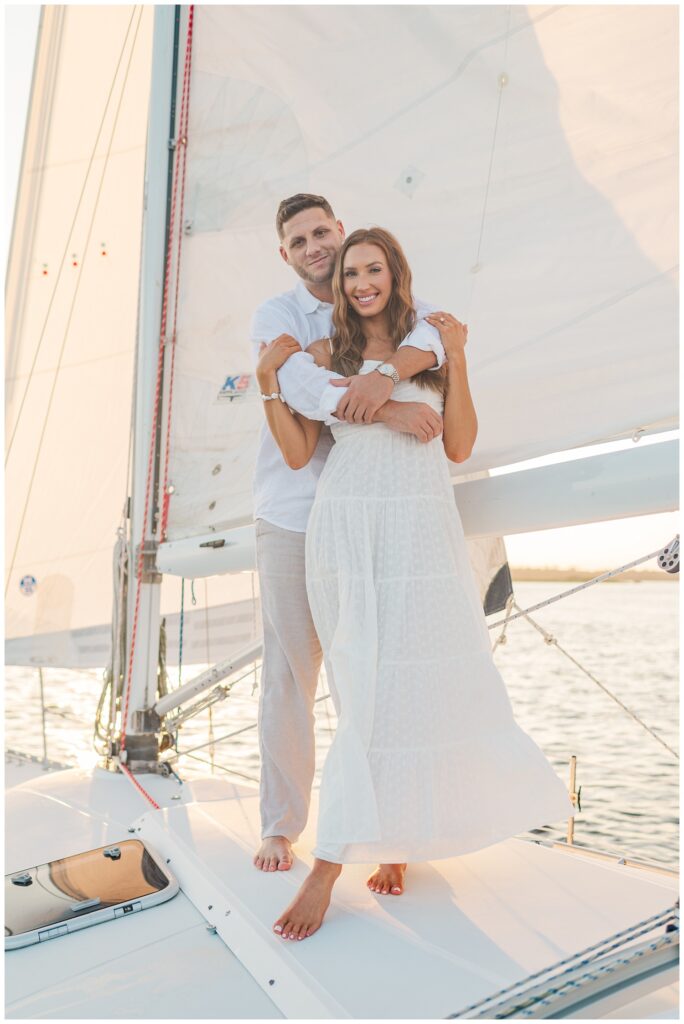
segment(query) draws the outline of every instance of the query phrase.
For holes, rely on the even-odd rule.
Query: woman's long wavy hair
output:
[[[333,328],[332,347],[332,369],[344,376],[352,376],[359,372],[363,362],[366,343],[361,324],[362,319],[350,305],[344,291],[344,266],[346,253],[352,246],[360,244],[373,244],[379,246],[384,252],[392,278],[393,286],[387,308],[389,319],[390,334],[394,351],[416,325],[416,316],[412,295],[412,275],[402,248],[396,238],[388,231],[379,227],[359,229],[347,237],[340,250],[332,283],[333,287],[334,305],[332,317]],[[412,378],[417,384],[444,393],[446,380],[443,369],[439,371],[429,370],[423,371]]]

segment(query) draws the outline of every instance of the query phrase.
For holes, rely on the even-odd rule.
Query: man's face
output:
[[[305,282],[320,284],[328,282],[333,278],[336,257],[344,239],[344,230],[341,222],[333,220],[321,207],[313,207],[296,214],[283,225],[284,234],[280,246],[281,256]]]

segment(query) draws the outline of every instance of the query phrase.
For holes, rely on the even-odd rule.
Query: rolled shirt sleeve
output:
[[[284,399],[289,406],[309,419],[320,420],[329,425],[339,422],[333,414],[347,389],[334,386],[329,382],[336,378],[341,380],[341,375],[317,365],[311,355],[305,351],[291,356],[278,371],[279,386]],[[438,330],[420,319],[415,328],[401,343],[399,347],[408,346],[435,353],[437,364],[433,369],[439,369],[445,361],[445,354]]]
[[[343,379],[341,375],[316,364],[312,355],[306,352],[295,352],[278,371],[278,378],[281,394],[288,405],[307,418],[313,420],[320,420],[329,425],[339,422],[332,414],[348,389],[334,386],[329,382],[334,379]]]
[[[279,387],[285,401],[291,408],[312,420],[320,420],[329,425],[338,422],[333,413],[347,389],[332,387],[330,380],[342,376],[316,364],[312,356],[304,351],[293,354],[278,371]],[[298,331],[295,323],[287,315],[281,304],[269,300],[261,305],[254,314],[250,327],[250,334],[254,364],[258,362],[261,344],[270,342],[283,333],[289,334],[302,344],[304,339],[297,337]]]
[[[312,355],[304,351],[293,354],[278,371],[279,386],[285,402],[293,409],[309,419],[322,421],[329,426],[339,422],[333,413],[348,389],[333,386],[330,381],[334,379],[341,379],[341,375],[316,364]],[[261,343],[269,343],[281,334],[289,333],[301,343],[295,323],[288,317],[280,305],[269,300],[257,309],[252,319],[250,331],[254,364],[258,362]],[[438,331],[423,320],[419,319],[414,329],[401,343],[399,347],[410,346],[435,353],[438,364],[430,369],[439,369],[445,361],[445,355]],[[416,307],[417,315],[421,318],[433,310],[432,306],[419,302]]]
[[[413,330],[401,343],[399,347],[410,346],[426,351],[432,351],[437,358],[437,365],[429,369],[439,369],[445,361],[445,353],[439,333],[436,328],[429,324],[424,320],[420,319]]]

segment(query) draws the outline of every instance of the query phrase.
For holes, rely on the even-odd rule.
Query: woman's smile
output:
[[[376,300],[378,296],[378,293],[372,293],[374,294],[362,295],[355,295],[354,297],[358,303],[364,306],[368,306]]]
[[[381,247],[375,244],[362,243],[349,247],[344,258],[343,282],[345,295],[352,306],[364,316],[375,316],[381,313],[386,307],[392,292],[393,282],[392,275],[387,264],[387,258]]]

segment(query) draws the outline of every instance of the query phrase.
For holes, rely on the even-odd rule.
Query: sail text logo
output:
[[[228,375],[218,394],[218,398],[222,400],[227,399],[231,401],[236,398],[243,397],[252,389],[252,383],[253,379],[251,374]]]

